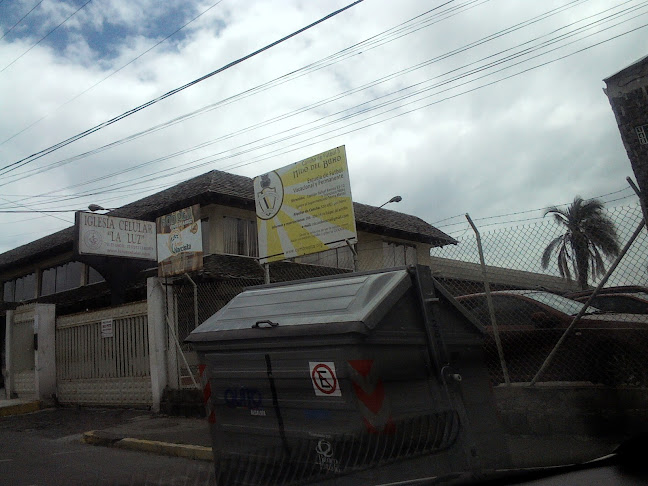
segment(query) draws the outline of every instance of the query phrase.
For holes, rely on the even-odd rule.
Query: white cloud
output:
[[[647,53],[646,31],[639,31],[568,59],[346,135],[325,135],[333,138],[253,164],[230,169],[249,177],[344,143],[348,150],[353,194],[357,201],[380,204],[398,193],[404,200],[393,207],[432,222],[469,211],[475,217],[571,201],[576,193],[589,197],[621,188],[630,169],[600,80]],[[70,44],[62,51],[45,42],[0,76],[3,111],[13,116],[0,118],[0,138],[7,138],[47,113],[50,117],[0,147],[2,161],[9,163],[66,138],[211,71],[325,15],[346,2],[235,2],[225,0],[183,31],[185,37],[160,46],[64,108],[54,109],[154,44],[171,31],[211,5],[211,1],[183,5],[184,18],[179,18],[178,6],[160,2],[118,0],[88,5],[69,24]],[[561,3],[511,1],[485,4],[378,47],[366,49],[352,58],[140,139],[49,172],[1,187],[6,194],[37,194],[94,179],[208,141],[302,107],[444,53],[553,8]],[[345,48],[422,13],[426,7],[413,0],[398,2],[373,0],[360,5],[283,44],[30,165],[35,168],[96,147],[249,89]],[[434,77],[610,7],[608,1],[589,1],[513,34],[303,114],[219,142],[186,155],[150,165],[116,179],[125,182],[207,156],[217,158],[256,146],[253,141],[293,127],[305,129],[318,118]],[[280,148],[292,150],[293,139],[174,176],[143,187],[182,180],[214,168],[231,168]],[[121,204],[144,195],[140,192],[99,194],[56,205],[82,208],[90,202]],[[0,59],[7,63],[31,45],[29,40],[9,37],[0,43]],[[520,70],[522,66],[418,102],[409,109],[454,95]],[[365,118],[353,118],[297,138],[305,144],[315,135],[339,126],[342,133],[401,112],[397,111],[343,129],[343,125]],[[28,224],[11,223],[16,239],[0,241],[3,250],[32,239]],[[103,54],[84,35],[89,28],[99,40],[103,34],[114,50]],[[609,37],[645,22],[645,16],[582,44]],[[72,5],[46,2],[53,18],[63,18]],[[77,189],[99,191],[116,180],[106,179]],[[123,35],[116,39],[108,25],[121,27]],[[579,48],[574,45],[559,52],[566,53]]]

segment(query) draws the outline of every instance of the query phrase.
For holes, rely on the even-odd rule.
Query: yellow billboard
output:
[[[357,237],[345,148],[341,146],[268,173],[258,176],[254,180],[260,262],[265,263],[319,252],[357,242]]]

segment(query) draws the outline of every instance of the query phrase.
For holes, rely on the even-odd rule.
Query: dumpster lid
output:
[[[258,327],[264,328],[273,327],[284,329],[290,326],[294,332],[308,332],[307,326],[315,324],[348,324],[345,329],[335,328],[340,332],[366,332],[375,326],[412,285],[411,278],[406,269],[322,279],[315,279],[248,289],[235,297],[225,306],[193,331],[187,338],[187,342],[218,340],[225,338],[226,331],[245,331],[245,336],[249,337],[248,330]]]

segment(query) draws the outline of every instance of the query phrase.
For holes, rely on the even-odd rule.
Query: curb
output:
[[[38,411],[42,409],[43,405],[41,401],[33,401],[4,407],[0,408],[0,417],[30,413]]]
[[[81,439],[82,443],[93,445],[112,447],[123,449],[140,451],[175,457],[206,461],[213,461],[212,449],[208,447],[193,445],[171,443],[149,440],[130,438],[124,438],[108,433],[101,431],[90,431],[84,433]]]

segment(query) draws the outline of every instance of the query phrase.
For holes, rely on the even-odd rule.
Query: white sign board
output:
[[[341,146],[271,172],[259,176],[254,179],[254,187],[256,207],[260,262],[265,263],[323,251],[347,245],[347,241],[352,244],[357,242],[357,237],[345,148]]]
[[[104,338],[111,338],[114,336],[113,327],[113,319],[105,319],[101,321],[101,337]]]
[[[78,230],[78,251],[80,255],[97,255],[149,260],[157,260],[156,243],[156,228],[153,222],[114,217],[105,215],[82,212],[77,212],[76,217],[76,223]]]
[[[158,263],[158,277],[164,277],[171,276],[201,269],[203,265],[202,231],[200,217],[200,205],[197,204],[160,217],[156,219],[157,233]]]
[[[312,384],[316,396],[341,396],[341,392],[338,379],[337,378],[334,362],[309,362],[309,366]]]

